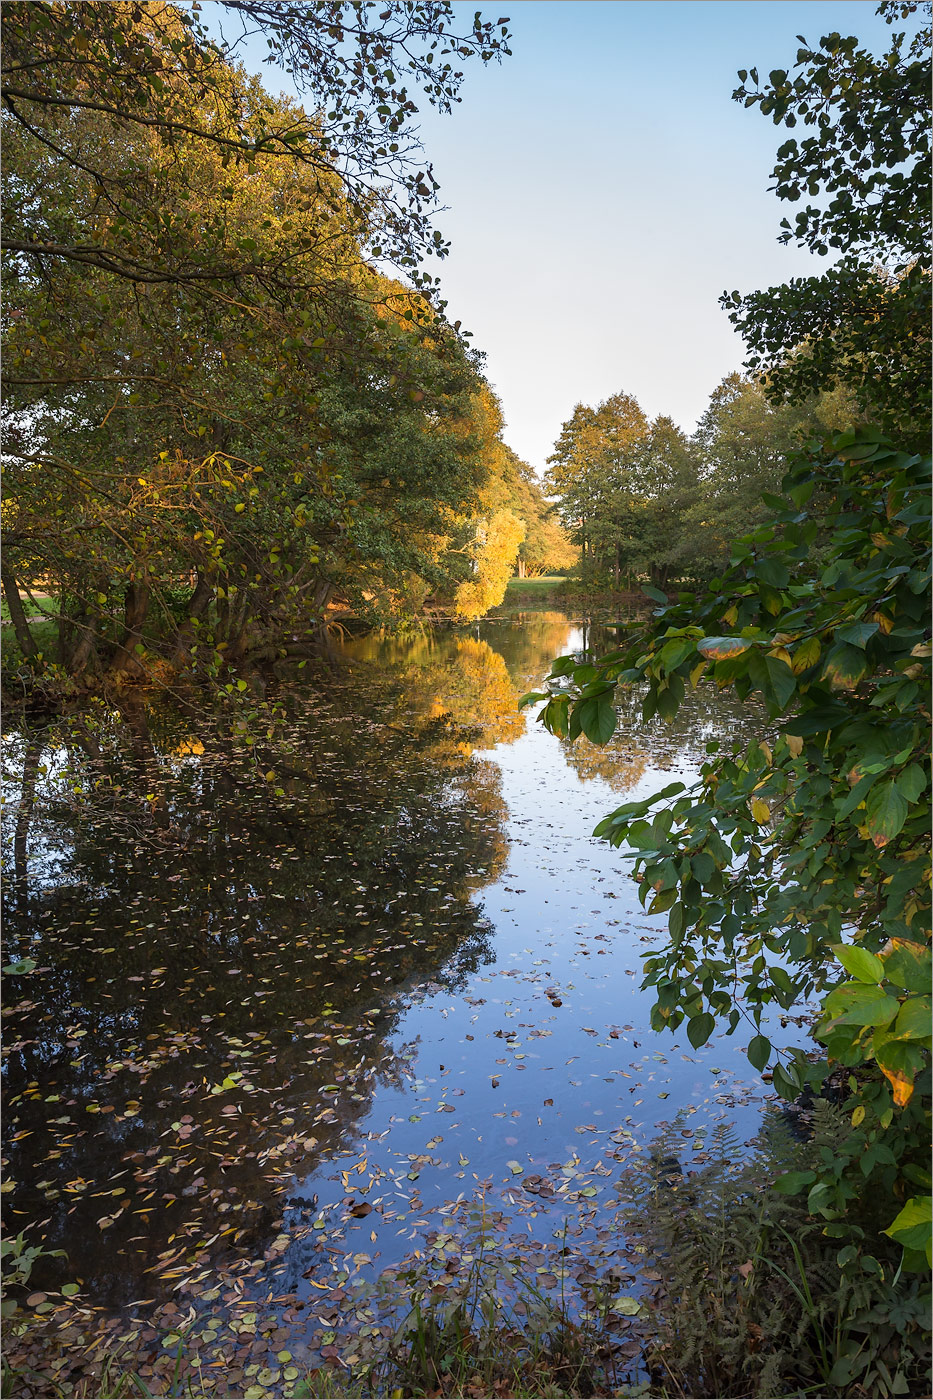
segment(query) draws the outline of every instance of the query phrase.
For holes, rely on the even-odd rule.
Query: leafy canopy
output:
[[[748,369],[766,378],[771,395],[794,402],[841,384],[851,387],[866,417],[921,442],[929,429],[930,261],[928,234],[930,206],[929,26],[909,36],[906,30],[893,30],[887,52],[876,57],[853,37],[830,32],[813,48],[801,37],[794,71],[774,70],[763,83],[756,69],[740,71],[734,99],[759,110],[777,125],[808,128],[808,135],[788,139],[780,148],[772,176],[777,197],[795,203],[808,198],[793,220],[782,220],[781,242],[794,242],[820,255],[838,251],[840,260],[826,272],[752,294],[726,293],[721,300],[748,345]],[[891,26],[931,11],[929,4],[884,0],[877,10]]]

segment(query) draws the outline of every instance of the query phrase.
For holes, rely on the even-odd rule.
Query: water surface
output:
[[[593,825],[619,802],[695,776],[707,741],[751,737],[764,726],[760,715],[711,690],[689,696],[674,724],[640,722],[636,697],[621,696],[619,729],[608,747],[558,741],[516,705],[560,653],[613,647],[614,633],[552,611],[500,617],[473,628],[347,642],[331,668],[285,677],[273,694],[285,717],[279,734],[246,747],[223,716],[168,706],[103,709],[8,735],[5,960],[31,958],[35,970],[6,978],[6,1147],[8,1230],[31,1224],[68,1257],[44,1265],[45,1287],[76,1281],[98,1308],[133,1316],[171,1300],[272,1296],[314,1300],[328,1287],[375,1276],[429,1242],[456,1257],[468,1211],[481,1206],[513,1240],[576,1240],[583,1251],[624,1249],[614,1222],[620,1169],[678,1114],[685,1164],[704,1161],[717,1122],[752,1136],[768,1089],[744,1058],[750,1027],[694,1051],[684,1036],[651,1032],[640,957],[664,939],[665,921],[643,914],[625,855],[592,839]],[[766,1032],[782,1044],[779,1021]]]

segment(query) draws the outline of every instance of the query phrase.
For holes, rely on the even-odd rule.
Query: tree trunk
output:
[[[17,640],[24,657],[34,657],[38,651],[30,630],[23,608],[16,577],[8,567],[4,566],[0,570],[0,578]]]
[[[199,574],[189,605],[188,615],[177,635],[171,660],[174,667],[179,668],[189,660],[189,653],[194,635],[195,625],[207,609],[214,596],[214,585],[210,574]]]
[[[132,675],[140,675],[143,669],[134,648],[141,643],[142,628],[147,616],[150,598],[150,589],[147,583],[130,582],[127,586],[125,594],[125,634],[118,646],[111,663],[111,671],[123,670]]]

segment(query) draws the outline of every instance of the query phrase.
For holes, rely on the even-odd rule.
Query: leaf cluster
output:
[[[833,1062],[866,1071],[853,1111],[862,1125],[861,1170],[888,1172],[887,1188],[903,1190],[924,1135],[929,1088],[930,1006],[922,985],[930,935],[930,862],[928,844],[930,622],[929,459],[899,451],[876,430],[859,428],[800,455],[784,482],[784,496],[767,498],[773,520],[737,545],[731,569],[702,596],[687,594],[660,612],[639,642],[593,662],[559,657],[548,681],[549,693],[539,718],[553,732],[605,742],[615,727],[615,687],[644,685],[643,716],[673,718],[689,687],[709,683],[763,700],[772,723],[770,736],[724,752],[712,744],[696,785],[673,784],[649,800],[625,804],[598,825],[596,834],[633,850],[641,901],[649,913],[668,914],[669,943],[646,959],[646,982],[658,991],[652,1019],[656,1027],[685,1025],[691,1044],[702,1045],[722,1018],[731,1034],[750,1022],[749,1059],[763,1070],[774,1050],[759,1026],[766,1006],[789,1012],[816,994],[827,996],[819,1033]],[[800,1052],[772,1064],[774,1086],[789,1099],[827,1071]],[[812,577],[803,572],[817,528],[806,507],[819,491],[828,503],[828,563]],[[833,1214],[845,1208],[853,1189],[841,1171],[821,1204]],[[839,985],[839,957],[856,981]]]

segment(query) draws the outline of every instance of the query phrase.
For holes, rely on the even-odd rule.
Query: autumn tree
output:
[[[693,570],[697,544],[683,524],[698,495],[697,463],[691,443],[669,417],[660,416],[650,423],[632,396],[618,393],[594,409],[580,404],[562,428],[546,479],[551,492],[559,496],[558,513],[581,549],[581,576],[586,583],[617,588],[644,576],[662,585]]]
[[[56,583],[60,604],[58,662],[74,675],[101,668],[126,675],[219,669],[248,656],[279,655],[291,632],[301,638],[336,590],[354,605],[392,612],[418,573],[434,588],[456,579],[468,531],[462,523],[489,472],[475,437],[471,406],[482,384],[465,343],[424,291],[376,274],[366,256],[375,216],[340,163],[335,130],[326,138],[295,104],[274,101],[200,37],[191,15],[168,5],[82,5],[75,46],[65,45],[66,6],[6,7],[12,79],[4,118],[7,177],[5,590],[16,606],[19,585],[41,576]],[[444,6],[415,7],[401,16],[443,22]],[[335,69],[321,93],[350,80]],[[119,87],[127,64],[140,79]],[[286,137],[304,131],[297,154]]]

